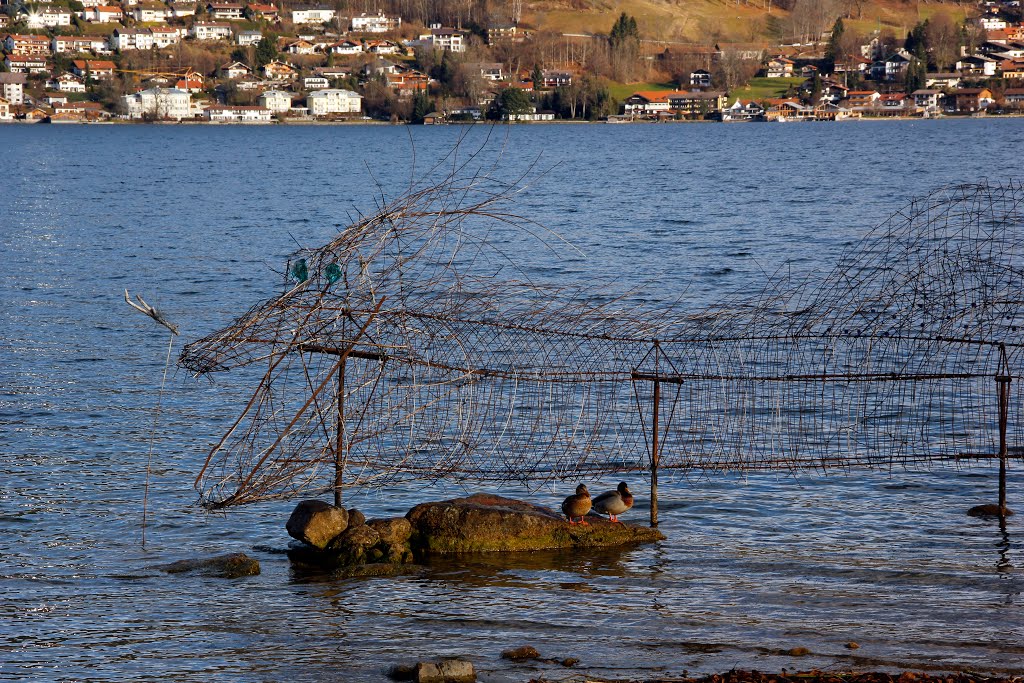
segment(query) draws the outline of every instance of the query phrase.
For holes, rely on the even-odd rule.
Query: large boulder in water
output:
[[[347,530],[349,518],[347,512],[344,508],[336,507],[320,500],[306,500],[299,503],[293,511],[286,524],[286,530],[291,537],[322,550],[334,539]]]
[[[553,549],[606,547],[661,540],[665,538],[656,528],[612,523],[601,517],[587,516],[588,525],[572,525],[552,509],[530,503],[488,494],[475,494],[465,498],[416,505],[406,516],[412,527],[412,545],[415,551],[426,553],[503,552]]]

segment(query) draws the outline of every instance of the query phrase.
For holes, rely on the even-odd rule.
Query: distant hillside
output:
[[[541,0],[534,2],[524,1],[522,22],[543,31],[576,34],[606,34],[620,13],[624,12],[636,18],[642,36],[652,50],[658,41],[705,44],[732,43],[776,44],[801,39],[816,31],[815,25],[830,27],[835,18],[848,12],[853,18],[843,18],[848,29],[865,35],[877,29],[902,37],[918,22],[942,10],[958,21],[974,7],[953,2],[915,2],[907,0],[867,0],[858,4],[855,0],[759,0],[738,2],[725,0]],[[780,8],[780,1],[783,7],[794,7],[793,12]]]

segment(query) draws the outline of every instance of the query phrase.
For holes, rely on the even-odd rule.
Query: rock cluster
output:
[[[364,515],[356,509],[346,510],[318,500],[308,500],[298,503],[285,526],[289,535],[319,551],[336,565],[354,565],[380,563],[401,564],[411,562],[412,554],[409,543],[412,529],[408,521],[403,518],[367,521]]]
[[[522,501],[485,494],[477,494],[464,498],[417,505],[402,518],[367,520],[357,509],[346,510],[318,500],[301,501],[295,508],[286,525],[288,534],[305,545],[289,552],[294,561],[336,568],[366,566],[368,571],[356,571],[351,575],[383,575],[382,567],[407,565],[416,558],[439,554],[526,551],[609,547],[661,540],[665,538],[657,529],[612,522],[597,516],[590,516],[586,525],[570,525],[566,519],[549,508]]]

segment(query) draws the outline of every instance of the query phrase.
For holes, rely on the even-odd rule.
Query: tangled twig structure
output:
[[[454,480],[534,483],[630,471],[650,472],[655,491],[658,471],[712,472],[918,466],[980,458],[1020,458],[1021,414],[1019,371],[1024,323],[1021,257],[1024,253],[1023,188],[1018,182],[947,187],[906,206],[847,251],[833,270],[818,280],[769,277],[761,288],[694,312],[670,305],[648,311],[604,290],[546,286],[525,278],[501,247],[505,230],[528,231],[541,242],[558,240],[509,209],[519,188],[462,165],[436,184],[414,188],[342,230],[328,245],[294,254],[288,265],[286,291],[252,308],[231,325],[184,348],[179,364],[198,375],[253,365],[263,374],[250,400],[212,451],[196,482],[205,505],[219,507],[334,490],[338,501],[344,487],[383,487],[403,480]]]

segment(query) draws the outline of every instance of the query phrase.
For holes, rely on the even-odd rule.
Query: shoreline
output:
[[[42,119],[29,121],[21,120],[0,120],[0,125],[61,125],[188,126],[243,127],[306,126],[421,126],[425,128],[453,126],[497,125],[520,126],[601,125],[616,125],[743,124],[772,124],[781,122],[769,121],[670,120],[565,120],[543,121],[494,121],[454,122],[427,124],[371,120],[344,121],[291,120],[279,121],[214,121],[192,120],[169,121],[103,120],[92,121],[76,120],[62,120],[54,121]],[[996,120],[1024,118],[1024,113],[992,115],[945,115],[937,117],[903,116],[865,117],[831,121],[807,119],[787,120],[785,124],[800,123],[822,124],[868,122],[912,122],[958,120]]]

